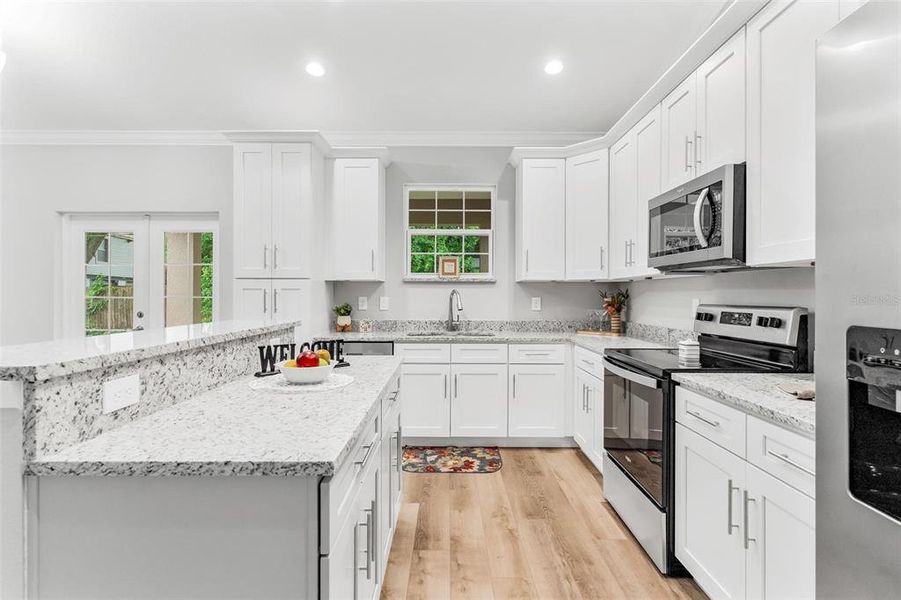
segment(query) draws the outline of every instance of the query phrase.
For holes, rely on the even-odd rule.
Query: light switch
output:
[[[379,309],[385,311],[385,310],[389,310],[389,297],[385,296],[381,296],[379,302]]]
[[[534,311],[541,311],[541,297],[532,297],[531,300],[531,310]]]
[[[359,310],[363,311],[368,310],[368,298],[364,296],[360,296],[359,298],[358,296],[358,310]]]
[[[110,413],[138,402],[140,398],[140,374],[134,374],[129,376],[113,379],[106,381],[103,386],[103,413]]]

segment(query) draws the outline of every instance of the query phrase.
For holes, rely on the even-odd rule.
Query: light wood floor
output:
[[[601,474],[576,449],[502,449],[503,468],[496,474],[405,474],[405,488],[399,522],[382,590],[382,599],[509,598],[531,598],[545,600],[561,598],[661,598],[706,599],[691,579],[662,577],[603,497]]]

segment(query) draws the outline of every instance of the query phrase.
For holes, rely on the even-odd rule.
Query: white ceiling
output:
[[[358,1],[268,3],[206,2],[85,4],[8,3],[0,15],[3,49],[9,57],[2,75],[2,125],[5,130],[253,130],[314,129],[326,131],[596,132],[605,132],[714,20],[728,1],[557,2],[525,1],[364,2]],[[312,58],[322,62],[328,73],[318,80],[305,74],[304,65]],[[562,59],[566,70],[554,78],[542,70],[550,57]]]

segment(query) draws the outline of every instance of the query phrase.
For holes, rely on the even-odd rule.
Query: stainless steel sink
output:
[[[492,337],[496,334],[492,332],[474,331],[424,331],[420,332],[410,332],[405,335],[409,337]]]

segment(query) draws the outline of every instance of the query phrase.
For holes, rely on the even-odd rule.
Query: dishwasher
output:
[[[343,345],[344,356],[390,356],[394,355],[394,341],[345,341]]]

